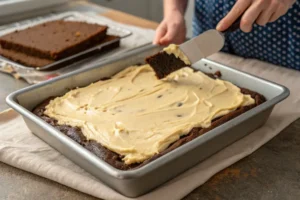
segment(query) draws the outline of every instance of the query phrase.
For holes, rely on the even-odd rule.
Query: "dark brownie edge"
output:
[[[82,146],[87,149],[93,153],[98,157],[114,167],[121,170],[126,170],[135,169],[143,166],[158,158],[179,147],[215,128],[223,124],[253,108],[261,104],[267,100],[260,94],[244,88],[241,88],[241,92],[244,94],[249,94],[255,101],[254,105],[242,107],[226,115],[212,121],[210,128],[193,128],[189,133],[170,145],[168,148],[141,163],[137,163],[132,165],[126,165],[122,160],[121,156],[116,153],[111,151],[103,146],[99,143],[95,141],[91,140],[87,140],[79,128],[65,125],[58,125],[56,120],[49,117],[44,114],[45,108],[51,100],[56,97],[52,97],[44,101],[33,110],[32,112],[44,120],[44,121],[53,126],[78,143]],[[213,74],[209,74],[210,77],[214,78],[218,75]]]
[[[167,53],[163,51],[160,52],[154,55],[150,56],[146,58],[146,62],[152,67],[155,72],[156,76],[160,79],[164,78],[165,77],[171,73],[179,69],[190,65],[186,65],[181,59],[177,58],[176,57],[175,55],[171,54],[170,55]]]

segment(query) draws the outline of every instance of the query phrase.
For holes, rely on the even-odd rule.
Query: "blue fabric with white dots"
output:
[[[300,0],[297,0],[293,7],[289,9],[288,13],[283,16],[278,20],[263,27],[256,25],[254,27],[250,33],[245,33],[240,30],[227,34],[226,35],[225,45],[222,51],[247,58],[254,58],[271,63],[295,69],[300,70]],[[193,35],[196,36],[209,29],[214,29],[218,23],[231,9],[236,1],[237,0],[195,0],[195,13],[193,21]]]

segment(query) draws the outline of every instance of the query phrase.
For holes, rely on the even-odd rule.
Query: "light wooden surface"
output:
[[[158,23],[144,19],[134,16],[129,14],[114,10],[110,10],[102,14],[100,14],[116,21],[126,24],[133,25],[145,28],[154,29],[158,26]]]

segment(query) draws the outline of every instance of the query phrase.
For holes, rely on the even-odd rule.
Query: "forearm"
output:
[[[175,11],[176,12],[178,12],[179,11],[183,16],[185,12],[187,7],[188,1],[189,0],[164,0],[164,16],[166,16],[170,14]]]

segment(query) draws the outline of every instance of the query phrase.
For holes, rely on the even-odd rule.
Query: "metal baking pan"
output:
[[[104,77],[109,77],[131,65],[144,62],[145,57],[152,55],[160,50],[160,47],[149,46],[145,46],[123,54],[124,55],[117,55],[112,59],[95,64],[89,68],[70,73],[46,82],[39,84],[20,90],[9,95],[6,100],[9,106],[10,106],[22,115],[27,125],[33,133],[59,151],[68,158],[109,186],[124,195],[130,197],[136,197],[146,193],[163,183],[167,181],[232,143],[250,133],[259,127],[263,125],[268,118],[274,106],[289,95],[289,90],[284,87],[212,61],[204,59],[195,64],[194,67],[204,72],[213,72],[219,70],[222,74],[222,78],[232,82],[241,87],[247,88],[262,94],[267,98],[266,102],[229,121],[199,137],[140,168],[127,171],[118,170],[105,162],[50,125],[45,122],[31,112],[33,108],[44,100],[51,96],[57,96],[65,94],[70,88],[86,86]]]
[[[45,71],[54,70],[83,59],[96,53],[102,52],[104,48],[115,42],[119,42],[123,38],[130,36],[132,33],[128,30],[121,28],[109,25],[102,22],[97,17],[93,17],[76,12],[65,12],[57,14],[52,14],[40,17],[22,21],[2,26],[0,26],[0,36],[7,34],[16,30],[22,30],[45,22],[57,20],[63,20],[70,21],[68,20],[77,21],[84,21],[90,23],[96,23],[102,25],[107,25],[108,27],[107,34],[116,36],[120,37],[110,41],[106,42],[93,47],[68,57],[61,59],[50,64],[42,67],[36,68],[30,67],[23,65],[4,57],[0,55],[0,62],[5,62],[12,65],[17,68],[30,69],[41,71]]]

